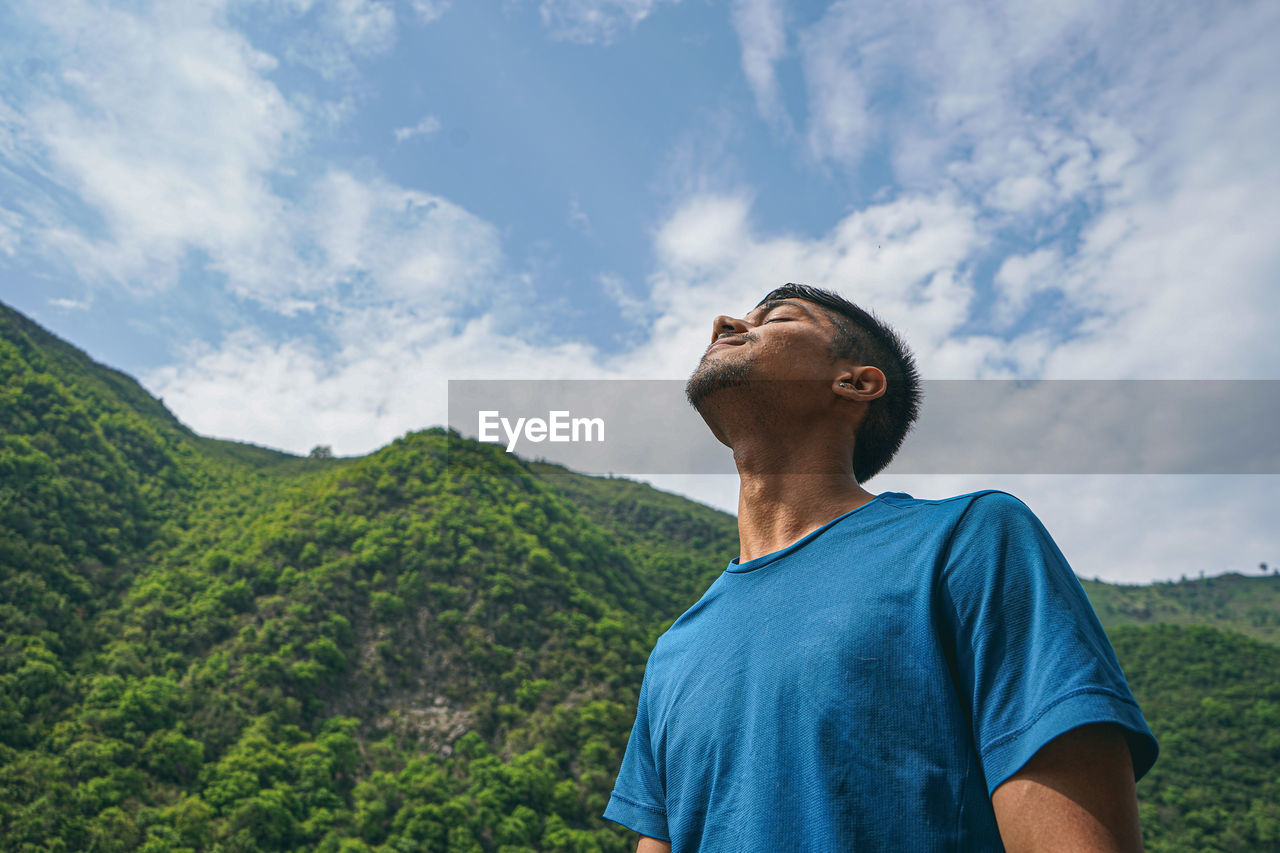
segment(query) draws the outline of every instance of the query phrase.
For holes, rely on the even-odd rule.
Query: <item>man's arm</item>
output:
[[[992,802],[1002,840],[1009,853],[1062,851],[1066,853],[1141,853],[1142,847],[1133,768],[1129,748],[1120,728],[1113,724],[1090,724],[1070,730],[1044,745],[1021,769],[993,791]]]
[[[672,847],[670,842],[662,841],[649,837],[642,836],[639,841],[636,851],[636,853],[670,853]]]

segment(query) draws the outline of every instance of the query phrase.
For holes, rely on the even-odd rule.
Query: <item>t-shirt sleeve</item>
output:
[[[650,669],[647,668],[640,692],[636,717],[618,776],[603,816],[645,836],[665,841],[670,841],[665,804],[665,796],[653,749],[647,704]]]
[[[957,688],[968,709],[989,795],[1053,738],[1083,724],[1108,722],[1120,725],[1128,742],[1136,778],[1141,778],[1155,762],[1159,747],[1134,698],[1110,644],[1074,572],[1038,518],[1017,498],[1002,492],[984,492],[975,497],[955,527],[940,576],[944,639],[953,642]]]

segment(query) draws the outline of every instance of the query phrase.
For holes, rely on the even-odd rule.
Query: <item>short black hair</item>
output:
[[[899,450],[906,435],[918,416],[922,400],[921,382],[912,353],[900,336],[879,318],[833,292],[803,284],[787,283],[766,295],[759,304],[780,299],[802,299],[820,306],[838,330],[831,344],[831,359],[846,358],[879,368],[886,375],[887,387],[883,395],[869,403],[866,416],[857,434],[853,459],[853,473],[859,483],[866,482],[882,470]]]

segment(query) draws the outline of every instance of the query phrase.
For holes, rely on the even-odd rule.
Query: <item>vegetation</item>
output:
[[[101,366],[0,304],[0,851],[619,851],[632,849],[630,834],[599,818],[624,749],[647,653],[659,633],[699,594],[736,551],[736,528],[730,516],[630,481],[584,477],[435,430],[411,434],[364,458],[338,459],[324,446],[303,457],[193,435],[131,379]],[[1116,647],[1165,750],[1140,792],[1150,849],[1261,850],[1277,845],[1276,741],[1280,648],[1206,628],[1115,628]],[[1230,580],[1214,579],[1212,608],[1194,583],[1159,589],[1178,621],[1194,622],[1198,607],[1220,625],[1239,627],[1276,584],[1252,577],[1238,603]],[[1117,613],[1132,620],[1137,591],[1118,591]],[[1089,586],[1103,613],[1111,587]],[[1167,611],[1151,604],[1152,622]]]
[[[1147,585],[1118,585],[1081,580],[1104,627],[1110,630],[1121,626],[1180,625],[1207,625],[1240,633],[1255,639],[1280,645],[1280,579],[1273,570],[1268,574],[1244,575],[1233,573],[1176,582],[1159,582]]]
[[[1210,628],[1161,625],[1149,628],[1120,627],[1111,632],[1112,641],[1135,695],[1161,746],[1161,754],[1151,771],[1139,784],[1139,801],[1146,849],[1151,853],[1179,853],[1189,851],[1280,851],[1280,666],[1280,647]]]

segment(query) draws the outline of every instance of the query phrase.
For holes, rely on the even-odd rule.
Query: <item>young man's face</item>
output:
[[[819,381],[823,384],[834,378],[841,365],[830,357],[831,343],[838,331],[835,325],[817,305],[802,299],[788,298],[763,303],[741,318],[719,315],[713,322],[711,343],[687,383],[686,394],[691,404],[700,411],[702,403],[720,390],[746,385],[757,380],[793,380],[773,386],[773,390],[785,393],[793,386],[805,384],[794,380]]]

